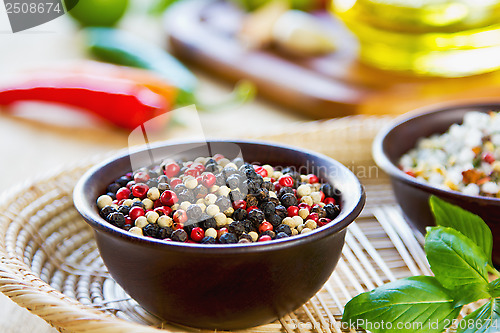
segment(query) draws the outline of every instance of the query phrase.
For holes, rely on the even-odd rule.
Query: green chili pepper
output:
[[[182,63],[158,46],[145,42],[139,38],[128,33],[114,28],[91,27],[85,29],[88,36],[88,47],[91,54],[97,58],[104,61],[122,65],[152,70],[175,86],[179,88],[179,92],[176,105],[188,105],[196,103],[195,91],[198,83],[196,78]]]

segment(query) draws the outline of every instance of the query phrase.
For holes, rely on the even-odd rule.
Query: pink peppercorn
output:
[[[169,178],[171,178],[175,176],[179,173],[180,169],[180,167],[177,163],[173,162],[169,162],[171,163],[166,164],[164,168],[164,174]]]
[[[178,199],[176,193],[170,190],[167,190],[163,192],[160,197],[160,200],[162,204],[167,206],[171,206],[178,202]]]
[[[301,202],[298,206],[299,209],[307,209],[309,212],[311,209],[311,207],[307,204],[303,202],[302,204]]]
[[[483,154],[483,159],[486,163],[493,164],[491,163],[495,162],[495,158],[493,154],[489,152],[487,152]]]
[[[174,187],[180,184],[182,184],[182,180],[179,178],[172,178],[170,182],[170,188],[176,188]]]
[[[319,178],[315,175],[314,174],[310,174],[308,175],[307,176],[308,181],[310,184],[314,184],[319,182]]]
[[[200,171],[198,169],[194,168],[188,168],[184,173],[185,176],[191,176],[196,178],[197,177],[200,175]]]
[[[258,209],[258,207],[256,206],[251,206],[247,208],[247,213],[251,213],[249,212],[255,209]]]
[[[246,209],[247,202],[244,200],[238,200],[233,202],[233,208],[234,210],[239,209]],[[254,205],[253,207],[255,207]]]
[[[137,183],[143,183],[147,182],[150,178],[150,176],[145,172],[137,172],[134,176],[134,181]]]
[[[280,177],[278,181],[281,186],[286,187],[292,187],[294,182],[292,177],[288,175],[284,175]]]
[[[268,177],[268,173],[266,169],[265,169],[261,166],[254,166],[254,169],[256,173],[263,177]]]
[[[123,187],[119,189],[116,194],[116,198],[117,200],[121,200],[128,199],[130,196],[131,192],[128,188],[124,187]]]
[[[336,200],[334,198],[328,197],[326,198],[325,198],[323,202],[326,204],[331,204],[335,205],[336,204]]]
[[[192,229],[191,234],[191,239],[196,242],[200,242],[203,238],[205,233],[203,229],[199,227],[196,227]]]
[[[214,174],[212,173],[206,173],[202,175],[201,176],[201,182],[205,187],[209,188],[213,186],[216,182],[216,178]]]
[[[259,242],[264,241],[270,241],[273,239],[268,235],[265,235],[261,236],[258,240]]]
[[[309,219],[316,221],[314,222],[318,222],[319,218],[318,214],[316,213],[311,213],[311,215],[310,213],[306,219],[306,220],[310,220]]]
[[[298,215],[299,207],[295,206],[290,206],[287,208],[288,216],[291,217],[296,216]]]
[[[136,206],[137,207],[132,207],[129,212],[129,215],[132,220],[135,221],[138,217],[142,216],[146,215],[145,214],[144,210],[140,207]]]
[[[145,198],[149,189],[149,188],[146,184],[140,183],[141,184],[137,184],[132,187],[132,193],[135,197],[143,199],[144,198]]]
[[[261,223],[259,227],[259,232],[262,233],[266,231],[272,231],[273,229],[273,228],[272,224],[266,221],[265,221]]]

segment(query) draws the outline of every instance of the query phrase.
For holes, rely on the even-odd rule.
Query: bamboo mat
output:
[[[0,291],[22,306],[41,317],[62,332],[194,332],[200,330],[172,325],[164,322],[144,310],[121,289],[109,275],[99,255],[91,228],[81,219],[72,204],[72,190],[77,180],[90,165],[67,167],[21,186],[1,196],[0,217]],[[355,295],[403,277],[431,273],[421,246],[422,236],[414,233],[406,223],[394,199],[388,179],[373,163],[370,153],[372,138],[389,119],[357,116],[338,120],[298,124],[279,133],[252,136],[256,138],[300,146],[322,152],[339,160],[354,172],[366,187],[367,205],[357,221],[349,227],[341,258],[336,269],[327,283],[310,301],[292,313],[273,323],[248,329],[241,332],[341,332],[339,321],[345,304]]]

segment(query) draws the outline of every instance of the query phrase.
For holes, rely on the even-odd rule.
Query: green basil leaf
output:
[[[496,298],[491,300],[480,308],[467,316],[461,320],[458,324],[457,333],[493,333],[500,332],[500,299]]]
[[[483,250],[490,264],[492,264],[492,253],[493,239],[491,230],[481,217],[452,204],[442,200],[435,196],[430,197],[430,204],[437,226],[451,227],[459,231],[467,237],[471,239],[475,244]]]
[[[500,278],[490,282],[489,286],[489,290],[490,294],[493,298],[500,297]]]
[[[467,304],[485,298],[490,298],[488,287],[489,282],[487,269],[488,261],[483,251],[471,240],[458,231],[452,228],[438,227],[427,228],[428,231],[426,235],[424,246],[428,261],[437,280],[446,288],[452,290],[456,301],[461,305]]]
[[[457,307],[453,299],[448,292],[434,277],[426,276],[415,276],[386,284],[368,292],[360,294],[349,301],[344,310],[342,328],[351,326],[368,330],[374,333],[392,332],[423,333],[441,333],[449,323],[458,316],[461,307]]]

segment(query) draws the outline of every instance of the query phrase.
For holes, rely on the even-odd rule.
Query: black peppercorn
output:
[[[268,201],[269,197],[269,191],[267,189],[261,188],[260,188],[256,194],[257,197],[259,201],[263,202],[264,201]]]
[[[128,215],[130,210],[130,207],[128,206],[123,205],[118,208],[118,212],[123,214],[124,215]]]
[[[227,177],[226,182],[227,186],[231,189],[235,189],[239,187],[240,185],[240,180],[239,175],[235,174],[230,175],[232,176]]]
[[[255,224],[259,224],[263,222],[265,218],[265,216],[263,212],[259,209],[252,209],[248,214],[248,219],[252,221]]]
[[[333,186],[330,184],[323,184],[320,189],[325,195],[327,197],[333,197],[337,202],[339,198],[340,200],[341,195],[341,191],[337,189]]]
[[[170,238],[172,234],[173,230],[169,227],[162,227],[158,229],[157,236],[159,239],[163,239]]]
[[[228,231],[231,233],[233,233],[238,236],[242,234],[245,230],[244,224],[240,221],[234,221],[227,226]]]
[[[107,220],[112,224],[120,228],[123,228],[125,224],[126,220],[124,215],[121,213],[117,212],[113,212],[108,215]]]
[[[170,187],[168,183],[164,182],[160,182],[157,187],[160,192],[167,191],[165,190],[170,190]]]
[[[146,183],[146,184],[149,188],[158,187],[158,183],[159,184],[157,180],[151,179],[149,179]]]
[[[186,189],[181,192],[177,194],[178,200],[178,201],[182,203],[182,202],[186,201],[190,202],[194,202],[195,201],[195,197],[193,191],[189,190],[190,189]]]
[[[100,215],[105,219],[107,219],[108,215],[112,213],[117,212],[117,209],[115,207],[111,206],[104,206],[100,211]]]
[[[276,227],[280,225],[283,219],[278,215],[273,213],[273,214],[266,218],[267,221],[273,225],[273,227]]]
[[[269,201],[262,203],[259,207],[264,213],[266,217],[268,217],[275,214],[275,210],[276,206],[275,204]]]
[[[132,203],[131,208],[136,207],[136,206],[141,208],[144,209],[145,209],[145,208],[144,204],[140,201],[136,201]]]
[[[116,180],[116,184],[117,182],[121,187],[125,187],[127,184],[127,183],[132,179],[126,176],[123,176],[119,178]]]
[[[189,206],[186,211],[189,220],[199,220],[203,212],[200,206],[196,204],[193,204]]]
[[[284,224],[280,224],[275,230],[278,234],[280,233],[284,233],[288,236],[291,236],[292,234],[291,228],[287,225]]]
[[[289,235],[287,235],[287,234],[283,232],[279,232],[278,234],[277,232],[276,239],[280,239],[289,237]]]
[[[278,193],[278,197],[281,201],[282,199],[282,197],[286,194],[294,194],[293,189],[290,187],[282,187]]]
[[[151,178],[155,178],[159,177],[162,173],[162,170],[160,166],[154,166],[148,170],[148,174],[150,177]]]
[[[237,243],[238,241],[238,239],[236,235],[230,232],[226,232],[228,233],[224,233],[221,237],[220,235],[219,242],[222,244],[226,244]]]
[[[319,206],[315,206],[311,209],[311,213],[317,213],[319,218],[322,218],[327,217],[327,213],[326,213],[325,209]]]
[[[209,158],[205,163],[205,167],[208,165],[213,164],[217,165],[217,163],[213,158]]]
[[[222,173],[222,172],[220,173],[218,173],[214,176],[216,176],[216,182],[215,184],[219,186],[225,186],[226,182],[226,178],[225,177]]]
[[[184,242],[187,240],[188,236],[186,232],[182,229],[177,229],[179,230],[176,230],[172,233],[171,238],[173,241]]]
[[[247,206],[248,207],[254,206],[258,206],[259,203],[257,197],[255,195],[251,194],[247,194],[246,198]]]
[[[232,207],[231,201],[226,197],[224,196],[219,196],[215,202],[215,203],[220,209],[220,211],[225,211],[231,207]]]
[[[116,192],[123,186],[119,186],[121,185],[115,182],[113,183],[111,183],[107,188],[107,192],[113,193],[116,194]]]
[[[254,170],[253,167],[254,166],[249,165],[251,164],[245,163],[239,167],[239,172],[245,174],[246,174],[247,169],[248,170]]]
[[[205,165],[205,171],[210,172],[217,172],[219,171],[218,167],[215,161],[214,161],[215,163],[210,163]]]
[[[196,199],[204,198],[208,193],[208,189],[204,186],[200,184],[201,185],[196,186],[193,190],[194,195]]]
[[[275,189],[273,183],[269,181],[264,181],[261,186],[269,191],[274,191]]]
[[[248,241],[253,242],[253,240],[251,236],[246,233],[244,233],[239,236],[239,240],[243,239],[250,240]]]
[[[183,229],[185,230],[188,235],[190,235],[193,229],[197,227],[200,227],[200,224],[196,222],[198,221],[188,220],[185,224]]]
[[[270,236],[272,239],[276,239],[275,238],[276,235],[274,231],[270,230],[267,230],[259,234],[260,237],[266,235]]]
[[[275,209],[276,214],[280,216],[283,219],[288,216],[288,212],[286,208],[283,205],[279,204],[281,205],[277,205]]]
[[[177,194],[181,193],[183,191],[189,189],[183,184],[179,184],[175,186],[173,190]]]
[[[288,194],[284,194],[281,198],[281,201],[282,205],[286,207],[298,205],[298,201],[294,194],[286,193]]]
[[[341,210],[339,205],[329,204],[328,204],[323,207],[326,212],[326,217],[330,219],[334,219],[335,218],[339,215]]]
[[[216,242],[215,238],[209,236],[205,236],[201,241],[200,243],[203,244],[215,244]]]
[[[244,227],[246,232],[248,232],[255,231],[256,227],[256,225],[250,220],[246,219],[242,221],[242,223]]]
[[[158,183],[165,183],[169,184],[170,183],[170,179],[165,175],[160,175],[157,179]]]
[[[244,200],[246,196],[238,190],[232,190],[229,194],[230,199],[234,202],[242,200]]]
[[[259,190],[260,189],[260,185],[256,182],[249,179],[247,179],[246,181],[245,179],[244,185],[246,188],[248,192],[248,193],[253,194],[257,193]]]
[[[228,167],[224,168],[222,172],[224,175],[226,179],[226,181],[229,177],[237,172],[237,170],[231,167]]]
[[[234,211],[232,216],[233,220],[240,221],[244,220],[247,216],[248,214],[246,210],[244,209],[239,208]]]
[[[216,218],[211,217],[206,219],[200,222],[201,225],[204,230],[211,228],[215,228],[217,227],[217,223],[215,219]]]
[[[271,202],[275,204],[275,206],[281,205],[280,204],[279,199],[275,197],[269,197],[269,202]]]
[[[148,224],[141,230],[143,231],[143,235],[152,237],[157,238],[158,232],[160,228],[157,224]]]

